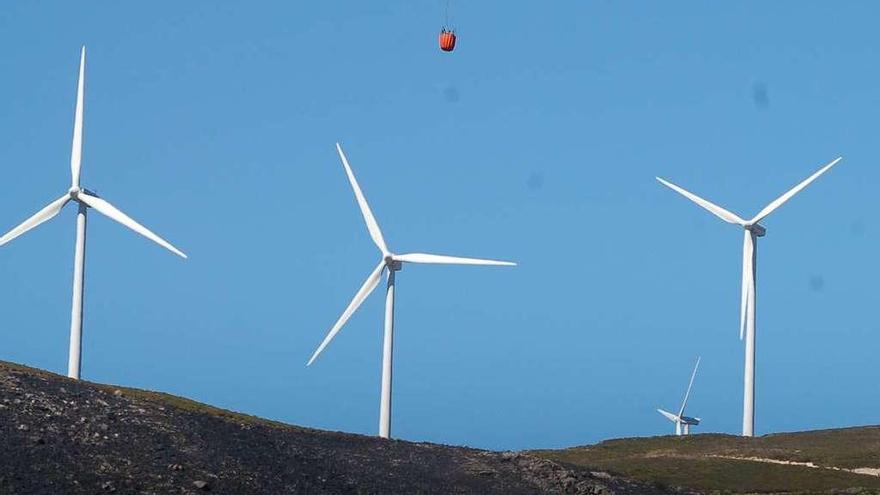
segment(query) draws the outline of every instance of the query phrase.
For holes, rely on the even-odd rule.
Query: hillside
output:
[[[227,494],[327,494],[348,493],[381,494],[405,493],[516,494],[554,493],[589,494],[656,494],[669,493],[652,487],[584,469],[563,467],[555,462],[520,453],[500,453],[431,444],[383,440],[372,437],[299,428],[219,409],[185,399],[158,393],[76,381],[31,368],[0,362],[0,494],[64,494],[97,493],[180,494],[209,492]]]
[[[754,438],[715,434],[704,434],[681,437],[672,436],[610,440],[596,445],[551,451],[537,451],[532,454],[573,466],[604,470],[662,486],[683,487],[697,491],[736,493],[880,493],[880,426],[852,428],[768,435]]]
[[[752,439],[726,435],[708,434],[611,440],[590,446],[522,453],[486,451],[433,444],[383,440],[373,437],[301,428],[228,411],[166,394],[72,380],[46,372],[0,361],[0,494],[156,493],[331,493],[591,494],[656,495],[667,493],[815,493],[880,494],[880,426],[769,435]]]

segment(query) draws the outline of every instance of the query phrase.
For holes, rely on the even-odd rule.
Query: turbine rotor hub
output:
[[[80,188],[76,186],[72,186],[69,190],[69,194],[72,199],[78,199],[78,194],[81,192],[81,188]]]

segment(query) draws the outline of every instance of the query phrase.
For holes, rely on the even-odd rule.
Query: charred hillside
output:
[[[271,494],[403,493],[520,494],[550,493],[593,494],[660,494],[659,489],[579,468],[564,467],[552,461],[518,453],[500,453],[431,444],[383,440],[372,437],[299,428],[226,411],[165,394],[76,381],[49,373],[0,361],[0,494],[188,493]]]

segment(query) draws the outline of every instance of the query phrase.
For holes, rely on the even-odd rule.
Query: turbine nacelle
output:
[[[758,237],[762,237],[766,235],[766,229],[762,226],[756,223],[757,224],[748,224],[744,226],[745,229],[751,231],[754,235]]]
[[[85,203],[86,202],[81,201],[80,194],[83,194],[95,197],[99,197],[97,193],[85,188],[81,188],[77,186],[73,186],[68,190],[68,194],[71,200],[77,201]]]
[[[679,418],[682,424],[695,425],[699,425],[701,419],[692,417],[683,416]]]
[[[394,259],[395,254],[389,254],[384,257],[384,261],[385,265],[389,270],[394,271],[398,271],[402,270],[403,263]]]

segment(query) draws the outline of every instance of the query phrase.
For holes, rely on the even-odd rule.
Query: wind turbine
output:
[[[771,202],[750,220],[745,220],[731,212],[659,177],[657,180],[727,222],[741,226],[744,230],[740,334],[740,340],[745,335],[744,398],[743,417],[743,436],[754,436],[754,395],[755,361],[756,270],[757,238],[766,235],[766,229],[758,223],[840,161],[843,157],[838,157],[782,195]]]
[[[675,424],[675,435],[690,435],[690,425],[697,425],[701,422],[700,418],[685,416],[684,412],[700,361],[700,357],[698,357],[683,401],[677,415],[661,409],[656,410]]]
[[[19,236],[56,216],[68,202],[74,201],[78,204],[74,266],[73,291],[71,317],[68,374],[70,378],[79,379],[81,368],[81,351],[86,225],[87,209],[92,208],[153,241],[186,259],[185,254],[157,235],[152,232],[94,193],[80,186],[80,174],[82,153],[84,77],[85,63],[85,46],[81,52],[71,156],[71,185],[66,193],[14,228],[0,238],[0,247]]]
[[[307,366],[311,365],[336,335],[351,316],[379,284],[383,271],[387,270],[387,278],[381,388],[379,431],[379,437],[390,438],[391,394],[392,374],[393,340],[395,277],[395,272],[400,271],[404,263],[515,266],[512,262],[457,257],[423,253],[395,254],[388,249],[378,224],[355,177],[341,146],[337,142],[336,147],[372,239],[381,252],[381,259],[309,360]]]

